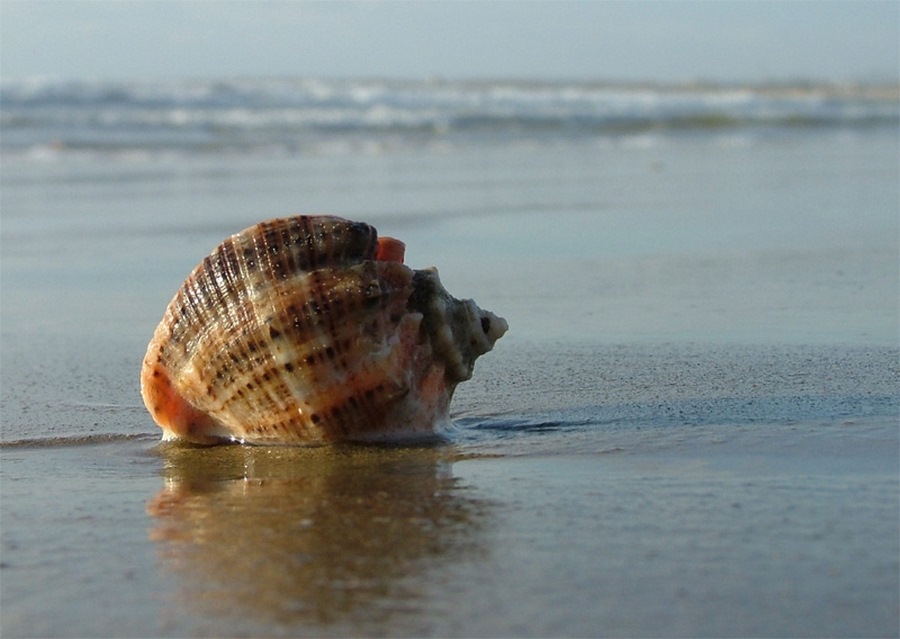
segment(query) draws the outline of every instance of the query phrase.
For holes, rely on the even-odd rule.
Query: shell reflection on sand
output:
[[[204,449],[176,444],[161,444],[159,450],[165,461],[165,486],[146,508],[154,520],[149,536],[158,544],[161,565],[176,575],[179,586],[173,599],[189,613],[215,619],[232,616],[251,633],[261,624],[280,624],[287,629],[348,625],[353,634],[379,634],[386,624],[417,610],[418,584],[433,565],[485,553],[480,543],[488,507],[486,503],[466,495],[451,474],[453,452],[444,447],[392,448],[337,447],[311,448],[273,448],[230,446]]]

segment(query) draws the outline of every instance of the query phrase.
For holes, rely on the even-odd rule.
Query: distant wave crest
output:
[[[296,153],[331,148],[354,148],[361,144],[418,145],[431,143],[472,144],[524,139],[541,140],[620,136],[653,132],[665,135],[718,132],[740,129],[780,129],[897,127],[900,121],[897,86],[793,85],[696,85],[674,86],[564,82],[334,81],[303,79],[256,80],[151,82],[144,83],[31,81],[4,82],[0,87],[0,125],[3,129],[2,148],[6,154],[83,152],[170,151],[191,153],[252,152]]]

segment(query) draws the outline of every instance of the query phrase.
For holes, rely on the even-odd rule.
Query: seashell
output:
[[[403,264],[405,244],[392,238],[380,237],[371,225],[329,216],[296,216],[262,222],[228,238],[195,268],[171,301],[148,346],[140,377],[143,401],[166,438],[202,444],[233,441],[261,444],[311,444],[347,440],[373,441],[434,435],[447,420],[450,401],[457,384],[471,377],[475,360],[490,350],[507,329],[506,321],[467,300],[458,300],[445,291],[434,268],[414,270]]]

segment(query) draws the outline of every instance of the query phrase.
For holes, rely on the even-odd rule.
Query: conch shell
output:
[[[457,384],[471,377],[476,358],[489,351],[508,328],[505,320],[479,308],[472,300],[458,300],[445,291],[435,269],[413,270],[403,264],[405,244],[392,238],[380,237],[371,225],[329,216],[296,216],[262,222],[227,239],[195,268],[171,301],[148,346],[141,374],[141,391],[146,406],[163,431],[163,438],[205,444],[232,441],[260,444],[312,444],[337,441],[375,441],[431,436],[447,422],[450,400]]]

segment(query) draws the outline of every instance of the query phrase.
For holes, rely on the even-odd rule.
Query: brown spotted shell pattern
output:
[[[378,235],[371,225],[329,216],[298,216],[265,221],[228,238],[195,268],[171,301],[147,349],[140,379],[145,406],[163,430],[163,438],[206,444],[230,441],[264,444],[311,444],[347,440],[389,440],[432,435],[446,420],[455,385],[471,377],[476,358],[490,350],[507,329],[506,321],[466,300],[457,300],[443,289],[435,269],[413,270],[403,264],[404,243]]]

